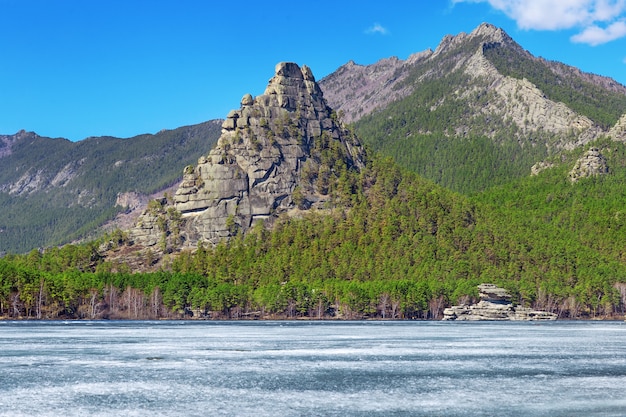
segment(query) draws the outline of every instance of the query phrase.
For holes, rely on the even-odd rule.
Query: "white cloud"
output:
[[[366,30],[365,33],[370,34],[378,34],[385,35],[389,33],[387,29],[378,23],[374,23],[374,25],[373,25]]]
[[[594,16],[595,20],[602,21],[610,21],[619,16],[626,10],[626,0],[597,0],[595,6],[595,12]]]
[[[604,29],[597,26],[598,25],[593,25],[586,28],[580,33],[571,37],[571,41],[579,43],[584,43],[595,46],[615,40],[626,36],[626,23],[623,21],[619,21],[610,25]]]
[[[519,28],[529,30],[555,30],[581,28],[582,32],[572,37],[572,41],[597,45],[626,36],[625,25],[623,19],[626,12],[626,0],[452,0],[453,4],[464,2],[477,3],[487,3],[493,8],[502,12],[515,21]],[[602,26],[607,26],[603,30]]]

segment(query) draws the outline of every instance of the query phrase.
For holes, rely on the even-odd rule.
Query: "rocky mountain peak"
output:
[[[521,47],[502,29],[487,23],[483,23],[470,33],[460,33],[456,35],[445,35],[434,51],[430,49],[412,54],[404,61],[394,57],[383,59],[370,65],[357,65],[352,60],[320,81],[326,98],[333,108],[342,110],[345,114],[345,121],[349,123],[357,121],[363,117],[385,107],[392,102],[401,100],[413,93],[419,84],[427,83],[447,75],[448,68],[461,69],[470,66],[466,71],[476,76],[485,74],[486,70],[490,71],[489,80],[497,72],[482,54],[485,49],[503,46],[525,53]]]
[[[301,69],[296,63],[282,62],[276,65],[274,77],[270,79],[269,84],[266,89],[264,95],[270,95],[274,94],[299,98],[305,100],[321,100],[322,93],[309,67],[303,65]],[[288,105],[293,104],[293,99],[291,103],[286,103],[286,108],[295,108]]]
[[[36,138],[39,136],[33,132],[28,132],[24,130],[20,130],[20,131],[13,135],[0,135],[0,158],[10,155],[12,152],[12,146],[17,142]]]
[[[512,38],[501,28],[500,28],[488,23],[482,23],[469,34],[469,38],[476,37],[482,37],[485,41],[500,42],[514,42]]]
[[[461,32],[456,35],[448,35],[444,36],[433,55],[436,56],[444,54],[457,48],[472,43],[470,42],[480,41],[480,47],[483,47],[496,44],[501,44],[512,45],[516,47],[521,48],[504,30],[488,23],[483,23],[469,33]]]
[[[192,246],[199,241],[215,244],[236,234],[244,232],[259,220],[271,221],[279,215],[288,211],[323,207],[329,199],[329,185],[342,169],[359,170],[364,166],[364,152],[358,140],[341,125],[335,112],[327,105],[322,92],[309,67],[283,61],[277,65],[264,93],[254,98],[249,93],[243,96],[240,109],[231,111],[222,125],[222,133],[215,147],[207,155],[200,158],[197,165],[185,167],[183,180],[173,198],[173,208],[184,220],[183,240]],[[134,233],[135,239],[154,246],[159,240],[159,230],[154,230],[155,218],[167,212],[174,213],[169,209],[147,211]]]

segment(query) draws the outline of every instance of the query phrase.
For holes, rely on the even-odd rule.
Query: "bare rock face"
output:
[[[490,61],[486,58],[485,53],[488,49],[498,47],[502,44],[508,44],[520,50],[519,54],[528,55],[501,30],[489,25],[484,24],[471,33],[468,37],[485,37],[490,42],[483,42],[476,52],[467,60],[464,71],[473,78],[480,78],[489,81],[488,90],[493,93],[491,98],[481,110],[484,114],[499,115],[504,119],[509,119],[515,124],[524,137],[530,136],[538,130],[549,132],[556,135],[565,135],[569,132],[576,132],[577,139],[574,143],[569,139],[560,141],[554,145],[561,148],[571,149],[596,138],[600,131],[588,117],[580,115],[562,103],[548,99],[539,88],[526,79],[518,79],[502,75]],[[462,93],[466,97],[482,93],[484,86],[477,86]],[[488,36],[490,29],[492,34]]]
[[[322,206],[329,198],[328,182],[335,168],[358,170],[364,166],[364,151],[356,137],[340,125],[336,115],[323,98],[322,92],[308,67],[284,62],[278,64],[264,94],[253,98],[249,93],[243,96],[240,109],[231,111],[222,125],[222,133],[214,149],[199,159],[197,165],[185,167],[183,180],[173,198],[173,208],[182,215],[184,225],[183,234],[187,243],[208,242],[213,244],[249,229],[257,221],[271,219],[294,208],[305,209]],[[154,243],[150,231],[138,230],[135,234],[147,243]],[[142,225],[154,229],[153,223],[146,218]]]
[[[398,83],[405,79],[410,73],[408,68],[428,58],[433,53],[432,49],[411,55],[406,61],[401,60],[396,57],[381,60],[371,65],[358,65],[354,61],[350,61],[319,82],[324,90],[326,99],[333,107],[341,110],[344,114],[344,121],[349,124],[355,121],[379,108],[383,108],[392,102],[404,98],[413,91],[409,88],[397,88]]]
[[[570,181],[574,183],[575,182],[582,178],[605,174],[609,171],[606,158],[603,156],[597,148],[591,148],[579,159],[578,159],[573,168],[569,173]]]
[[[478,286],[480,299],[486,301],[493,303],[509,304],[511,301],[511,295],[504,289],[497,286],[493,284],[482,284]]]
[[[461,321],[523,321],[546,320],[556,320],[557,316],[552,313],[541,311],[536,311],[529,308],[518,306],[513,306],[511,302],[511,296],[506,290],[493,284],[482,284],[478,286],[480,299],[479,303],[472,305],[465,305],[453,306],[444,310],[444,320],[450,321],[454,320]]]
[[[626,114],[624,114],[618,121],[610,130],[608,134],[612,139],[618,141],[622,141],[622,142],[626,141]]]

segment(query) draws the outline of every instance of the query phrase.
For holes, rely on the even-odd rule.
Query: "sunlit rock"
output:
[[[558,315],[548,312],[533,310],[529,308],[518,306],[513,306],[510,295],[505,289],[498,287],[493,284],[482,284],[478,286],[480,299],[479,303],[472,305],[465,305],[453,306],[444,310],[444,320],[450,321],[454,320],[461,321],[504,321],[508,320],[515,321],[556,320]]]

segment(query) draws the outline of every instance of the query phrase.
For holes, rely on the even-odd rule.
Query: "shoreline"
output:
[[[0,323],[5,322],[61,322],[65,321],[78,322],[143,322],[147,321],[156,322],[264,322],[374,322],[453,322],[457,320],[430,319],[414,318],[339,318],[334,317],[324,318],[312,318],[308,317],[286,318],[274,317],[252,318],[195,318],[191,317],[175,318],[63,318],[24,318],[0,317]],[[553,321],[562,322],[626,322],[626,315],[601,318],[559,318]],[[547,321],[539,320],[467,320],[458,322],[468,323],[503,322],[517,322],[544,323]]]

